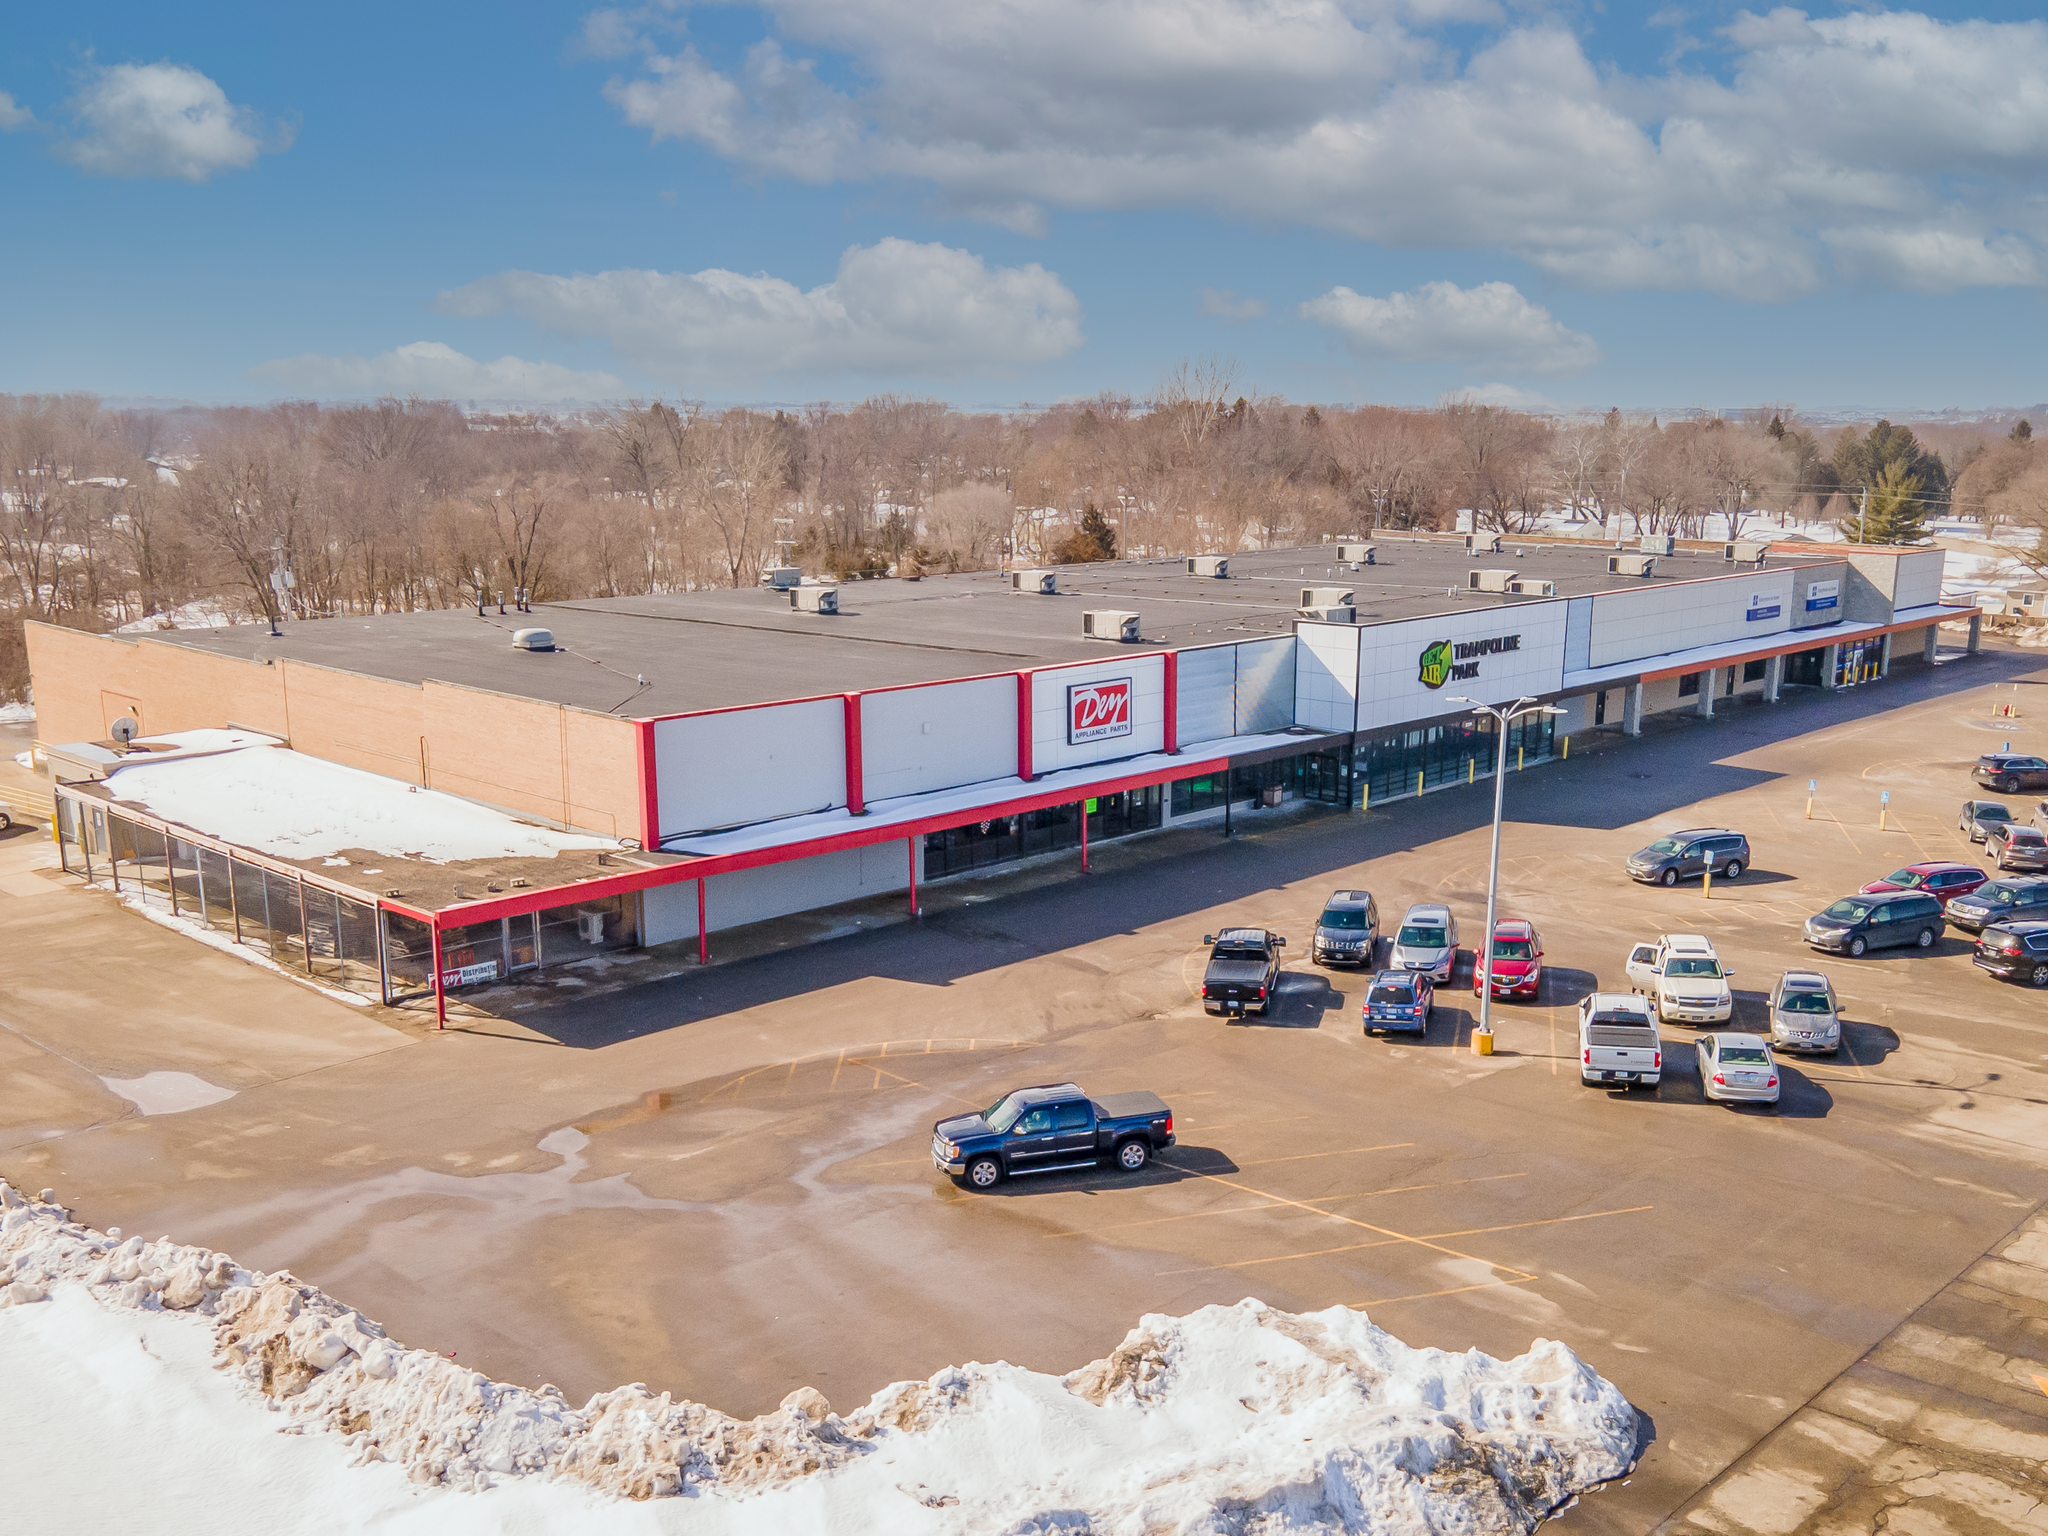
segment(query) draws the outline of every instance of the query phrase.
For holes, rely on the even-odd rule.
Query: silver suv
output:
[[[1409,908],[1394,938],[1389,959],[1390,968],[1428,973],[1439,983],[1449,983],[1457,959],[1459,943],[1456,921],[1449,909],[1441,904],[1417,904]]]
[[[1318,964],[1343,964],[1371,967],[1374,962],[1379,926],[1379,914],[1371,892],[1364,890],[1337,890],[1330,895],[1318,920],[1311,941],[1311,959]]]

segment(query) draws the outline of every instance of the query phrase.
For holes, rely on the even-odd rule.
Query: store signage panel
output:
[[[1461,695],[1492,703],[1553,693],[1562,686],[1567,602],[1554,600],[1504,605],[1358,628],[1358,685],[1354,717],[1357,730],[1375,730],[1442,716],[1463,707],[1447,701]],[[1352,725],[1352,718],[1335,722],[1338,729]]]
[[[1418,679],[1424,687],[1433,691],[1442,687],[1447,682],[1477,679],[1481,673],[1481,657],[1517,652],[1521,649],[1522,635],[1514,634],[1469,641],[1436,640],[1425,647],[1420,654]]]
[[[1749,623],[1762,622],[1779,618],[1782,612],[1783,602],[1782,590],[1751,593],[1747,598],[1745,620]]]
[[[1840,584],[1837,580],[1810,582],[1806,589],[1805,610],[1810,613],[1836,608],[1838,601]]]
[[[459,987],[494,980],[499,976],[500,966],[499,961],[494,960],[443,970],[442,975],[443,988]]]
[[[1132,679],[1127,676],[1071,685],[1067,689],[1067,740],[1070,745],[1132,735]]]

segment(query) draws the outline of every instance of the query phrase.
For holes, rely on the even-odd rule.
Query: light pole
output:
[[[1483,1035],[1490,1043],[1491,966],[1495,928],[1508,724],[1514,720],[1533,713],[1556,715],[1566,712],[1553,706],[1540,705],[1536,699],[1525,695],[1507,706],[1494,707],[1466,697],[1453,697],[1450,701],[1468,705],[1474,713],[1492,716],[1497,722],[1498,748],[1487,905],[1484,934],[1475,979],[1480,998],[1480,1019],[1475,1034],[1475,1042]]]

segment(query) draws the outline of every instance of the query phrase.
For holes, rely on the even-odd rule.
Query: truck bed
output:
[[[1107,1096],[1095,1100],[1098,1119],[1133,1119],[1167,1115],[1170,1111],[1164,1101],[1152,1092],[1139,1091]]]

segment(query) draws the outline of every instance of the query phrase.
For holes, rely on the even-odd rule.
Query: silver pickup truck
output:
[[[1579,1037],[1582,1084],[1597,1086],[1657,1086],[1661,1078],[1661,1042],[1655,1018],[1647,998],[1631,993],[1594,993],[1579,1005]]]

